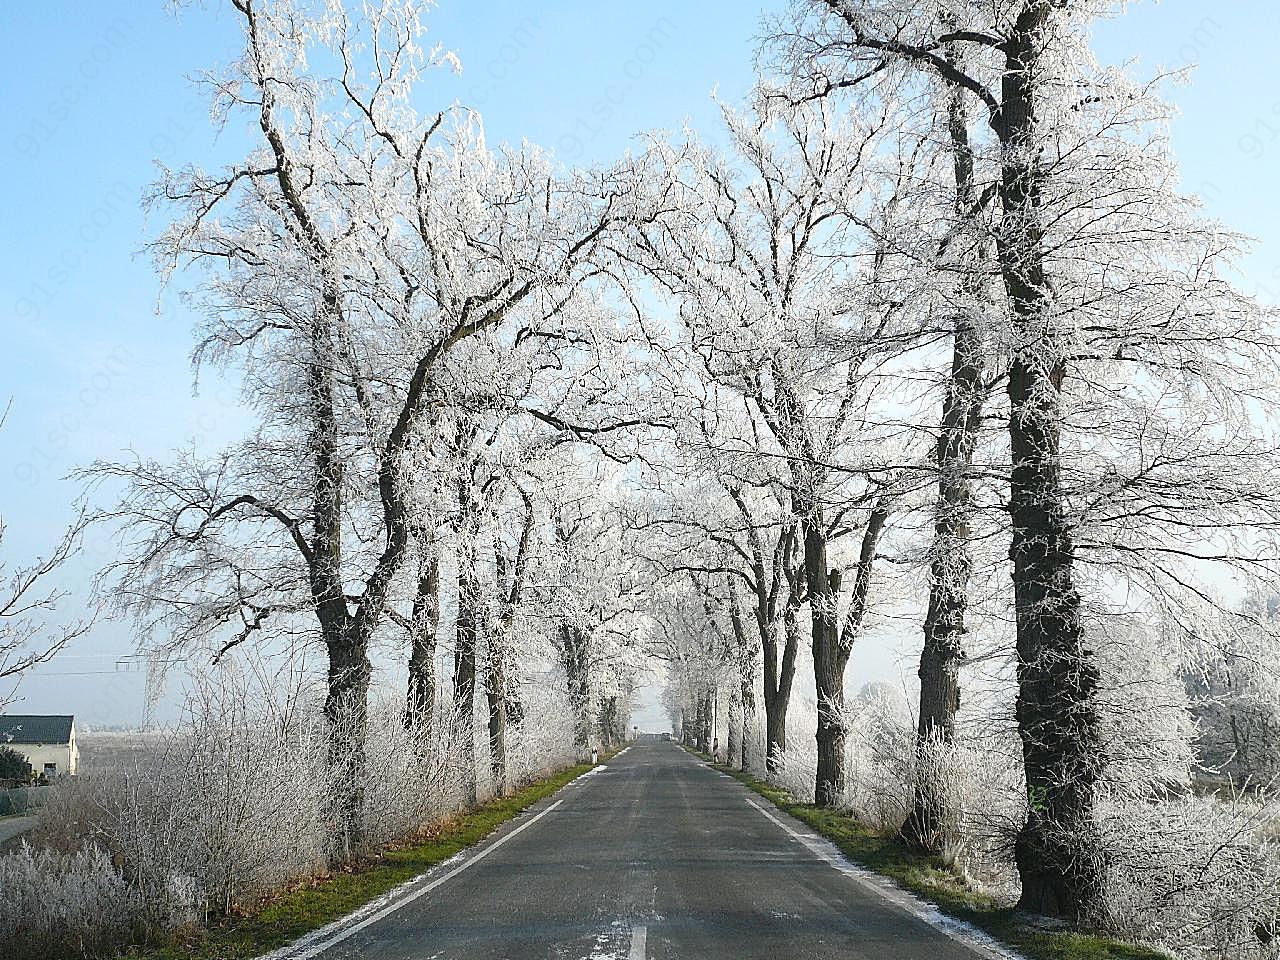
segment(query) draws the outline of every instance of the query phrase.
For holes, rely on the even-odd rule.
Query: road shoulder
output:
[[[850,875],[874,891],[986,955],[1042,960],[1168,960],[1168,955],[1150,947],[1093,935],[1035,925],[1004,903],[967,885],[959,875],[939,859],[911,853],[894,840],[887,840],[846,815],[795,801],[785,790],[713,761],[710,757],[691,750],[687,751],[713,769],[744,784],[768,803],[753,805],[803,842],[805,833],[818,835],[851,869]]]
[[[126,960],[222,960],[259,957],[310,957],[329,947],[344,929],[398,908],[418,890],[475,858],[532,822],[557,802],[555,795],[570,784],[600,767],[584,762],[528,786],[507,797],[494,799],[462,814],[412,842],[393,845],[349,871],[331,874],[281,893],[247,915],[227,918],[180,942],[154,947],[136,947],[126,955]]]

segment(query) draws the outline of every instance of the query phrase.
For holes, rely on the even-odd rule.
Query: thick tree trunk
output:
[[[771,774],[776,772],[786,745],[787,716],[801,634],[798,603],[793,602],[794,590],[781,617],[784,640],[781,664],[777,664],[777,623],[772,623],[766,628],[764,694],[766,729],[766,771]]]
[[[508,725],[505,672],[501,648],[494,650],[492,637],[486,673],[486,695],[488,710],[488,725],[490,760],[490,768],[494,795],[503,796],[507,790],[507,771],[506,734]]]
[[[574,739],[575,749],[579,757],[585,757],[589,752],[591,727],[590,706],[590,683],[588,667],[588,645],[586,635],[579,627],[561,621],[559,627],[561,660],[566,676],[568,697],[574,721]]]
[[[465,799],[470,803],[475,803],[478,797],[475,746],[475,698],[478,615],[476,608],[476,589],[470,572],[460,570],[454,668],[454,711],[459,725],[457,736],[460,747]]]
[[[1095,818],[1095,792],[1104,760],[1095,698],[1099,679],[1095,659],[1085,640],[1074,576],[1074,544],[1060,478],[1061,398],[1069,344],[1057,330],[1042,219],[1045,169],[1036,114],[1045,45],[1055,37],[1054,20],[1067,6],[1059,0],[1024,0],[999,46],[1005,58],[998,95],[986,96],[991,126],[999,140],[1001,221],[997,236],[997,256],[1012,318],[1013,348],[1007,385],[1012,462],[1009,506],[1013,531],[1010,552],[1016,614],[1018,692],[1015,712],[1022,744],[1028,796],[1028,816],[1015,844],[1015,858],[1022,884],[1021,908],[1078,922],[1100,917],[1104,903],[1106,864]],[[863,37],[852,9],[833,3],[865,47],[904,56],[935,71],[935,52]]]
[[[755,710],[756,647],[748,638],[741,610],[736,583],[731,579],[729,584],[730,618],[736,645],[735,657],[738,668],[738,689],[732,690],[728,714],[727,763],[731,766],[736,764],[743,772],[748,769],[752,726]]]
[[[618,699],[616,695],[612,695],[602,700],[600,715],[600,723],[601,745],[604,750],[610,750],[619,745],[621,741],[619,726]]]
[[[366,635],[357,619],[350,614],[343,590],[343,529],[342,525],[343,473],[332,385],[327,360],[329,352],[328,328],[319,320],[312,334],[313,361],[307,373],[312,429],[312,449],[315,460],[309,566],[311,594],[329,657],[325,715],[329,730],[329,766],[336,810],[329,854],[333,863],[351,858],[363,842],[363,817],[366,765],[367,695],[371,674]],[[339,315],[337,298],[332,296],[327,300],[328,315]]]
[[[878,543],[888,514],[887,500],[882,499],[868,514],[847,609],[841,622],[837,614],[842,579],[839,570],[829,570],[823,513],[820,505],[809,504],[802,515],[807,593],[811,610],[815,687],[818,700],[817,749],[817,771],[815,781],[815,805],[832,808],[841,802],[846,788],[844,698],[844,675],[854,639],[864,617]]]
[[[1095,817],[1095,796],[1103,755],[1095,697],[1099,678],[1092,651],[1087,647],[1074,580],[1074,545],[1060,480],[1061,396],[1066,364],[1054,323],[1040,215],[1042,184],[1036,152],[1035,100],[1042,43],[1057,4],[1049,0],[1029,0],[1005,46],[1007,62],[1002,81],[1001,112],[992,122],[1002,141],[1003,160],[999,190],[1004,214],[997,244],[1003,280],[1013,313],[1016,340],[1007,387],[1010,403],[1012,559],[1017,628],[1018,689],[1016,716],[1022,742],[1028,794],[1028,815],[1015,843],[1015,858],[1022,884],[1021,909],[1078,921],[1096,919],[1102,909],[1106,868]]]
[[[697,717],[698,730],[697,735],[697,748],[704,753],[710,753],[710,722],[709,718],[710,710],[709,698],[704,693],[700,695]]]
[[[372,669],[365,646],[348,620],[343,629],[335,629],[328,644],[329,661],[328,692],[325,703],[325,715],[330,730],[329,765],[333,784],[338,828],[331,840],[330,859],[336,862],[349,859],[357,853],[363,840],[363,817],[366,770],[366,752],[367,698]]]
[[[845,746],[843,675],[839,665],[837,610],[839,594],[839,574],[828,567],[824,514],[820,505],[806,502],[801,510],[803,547],[807,592],[811,614],[811,637],[818,718],[816,735],[817,767],[815,786],[815,803],[822,808],[837,805],[845,790],[844,750]]]
[[[731,691],[729,702],[727,706],[727,729],[725,763],[730,766],[738,766],[741,761],[741,733],[742,729],[740,720],[741,712],[740,695],[738,691]]]
[[[414,733],[415,748],[423,755],[432,748],[437,690],[436,658],[439,621],[439,560],[433,556],[421,568],[414,602],[412,623],[411,650],[408,666],[407,702],[405,722],[409,730]]]
[[[973,498],[969,473],[985,392],[983,381],[985,340],[979,319],[973,316],[974,307],[984,301],[983,261],[980,239],[963,229],[975,203],[974,167],[963,91],[953,87],[949,107],[949,127],[956,186],[956,212],[961,221],[960,241],[972,248],[963,252],[970,268],[959,284],[960,303],[955,322],[952,365],[943,404],[939,437],[935,453],[938,481],[927,612],[923,627],[924,641],[919,664],[920,692],[917,737],[917,763],[912,807],[901,836],[910,847],[934,854],[942,853],[945,805],[934,775],[940,752],[954,741],[955,717],[960,705],[959,671],[964,658],[963,644],[972,558],[969,545]]]

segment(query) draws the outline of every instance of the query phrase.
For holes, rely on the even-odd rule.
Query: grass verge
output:
[[[1168,955],[1154,949],[1099,935],[1041,928],[996,898],[975,890],[939,858],[920,855],[862,825],[846,814],[795,801],[785,790],[715,762],[709,756],[691,750],[707,763],[738,780],[839,847],[851,861],[893,880],[898,886],[937,906],[945,914],[967,922],[1030,960],[1168,960]]]
[[[320,877],[278,894],[248,914],[223,918],[183,940],[159,947],[136,947],[124,956],[129,960],[246,960],[278,948],[344,916],[489,836],[501,825],[591,769],[591,763],[579,764],[503,798],[496,798],[441,825],[408,842],[387,847],[375,857],[352,866],[349,870]]]

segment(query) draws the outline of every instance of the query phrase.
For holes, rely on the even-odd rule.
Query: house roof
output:
[[[22,744],[56,744],[69,743],[74,721],[74,715],[1,715],[0,720],[0,745],[11,743]]]

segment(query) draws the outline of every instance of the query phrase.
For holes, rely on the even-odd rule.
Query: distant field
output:
[[[159,732],[86,732],[77,737],[80,753],[80,774],[107,773],[135,768],[160,749],[167,734]]]

